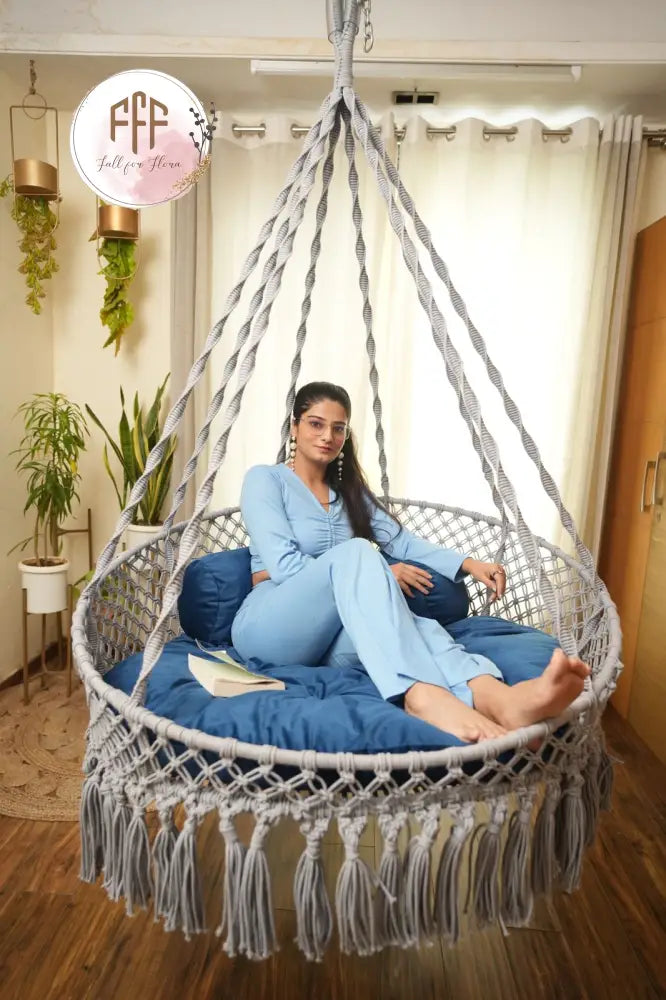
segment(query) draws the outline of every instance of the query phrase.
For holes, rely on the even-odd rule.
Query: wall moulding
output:
[[[197,36],[177,37],[162,35],[77,34],[7,34],[0,34],[0,53],[14,53],[117,56],[231,58],[325,58],[330,56],[331,48],[326,38],[296,38],[206,37]],[[666,40],[650,42],[523,41],[421,40],[394,40],[377,38],[370,58],[377,61],[388,60],[420,61],[547,63],[552,62],[641,64],[666,62]]]

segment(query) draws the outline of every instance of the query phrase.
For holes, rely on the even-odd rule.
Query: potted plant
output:
[[[41,299],[45,297],[43,282],[51,277],[58,269],[58,264],[53,255],[57,247],[54,232],[57,225],[57,217],[48,204],[50,199],[45,196],[14,194],[14,179],[10,176],[0,183],[0,197],[14,196],[11,214],[21,233],[19,248],[24,256],[18,270],[23,274],[29,291],[25,301],[35,314],[41,313],[42,309]]]
[[[134,397],[131,426],[125,410],[125,395],[120,387],[121,413],[117,442],[111,435],[87,403],[85,408],[91,418],[103,432],[121,468],[122,474],[122,488],[120,488],[110,464],[107,443],[104,444],[103,458],[106,470],[112,481],[121,511],[125,508],[131,490],[144,471],[148,456],[161,437],[160,411],[169,374],[158,388],[154,399],[145,417],[136,392]],[[135,510],[132,523],[128,528],[128,548],[148,543],[162,528],[162,512],[170,486],[173,457],[178,439],[173,435],[170,439],[162,459],[150,477],[144,496]]]
[[[71,515],[74,501],[80,501],[77,489],[80,479],[78,463],[88,429],[80,408],[61,393],[38,393],[18,408],[24,419],[24,435],[18,448],[11,453],[19,455],[16,470],[27,475],[27,496],[24,512],[35,511],[34,531],[10,550],[23,549],[32,541],[33,555],[19,563],[23,586],[27,591],[27,610],[32,613],[47,613],[62,610],[67,606],[67,575],[69,561],[61,557],[62,545],[60,529],[66,518]]]
[[[136,243],[138,239],[138,210],[101,202],[98,211],[98,225],[90,240],[100,240],[97,249],[98,258],[102,265],[99,273],[105,277],[106,283],[103,304],[100,310],[100,320],[110,331],[103,348],[113,344],[116,356],[119,351],[122,337],[134,319],[134,310],[128,298],[128,288],[137,270]]]

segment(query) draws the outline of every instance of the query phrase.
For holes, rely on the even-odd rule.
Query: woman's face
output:
[[[309,461],[321,465],[327,465],[336,459],[342,450],[347,436],[349,423],[345,408],[338,402],[331,400],[323,400],[313,404],[308,410],[304,411],[298,423],[292,426],[292,432],[296,439],[297,452]]]

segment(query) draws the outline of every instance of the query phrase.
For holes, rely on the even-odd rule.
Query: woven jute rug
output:
[[[47,688],[41,689],[39,681],[32,681],[30,686],[31,700],[27,706],[23,704],[23,685],[0,690],[0,814],[18,818],[52,821],[72,821],[78,819],[80,796],[83,778],[81,764],[84,754],[84,734],[89,719],[82,685],[76,679],[71,697],[66,696],[66,678],[52,673],[47,679]]]

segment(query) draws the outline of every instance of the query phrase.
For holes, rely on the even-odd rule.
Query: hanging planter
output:
[[[19,248],[24,256],[18,270],[23,274],[29,291],[24,301],[36,315],[42,312],[41,300],[46,296],[43,285],[59,268],[53,255],[57,247],[54,233],[59,221],[59,146],[57,109],[47,105],[45,100],[35,89],[36,74],[34,68],[34,61],[30,59],[30,88],[21,105],[10,105],[10,132],[13,173],[0,183],[0,198],[13,194],[11,214],[21,233]],[[39,120],[49,112],[54,114],[57,166],[33,157],[15,158],[14,113],[19,110],[32,120]],[[55,202],[55,213],[48,202]]]
[[[134,310],[128,298],[128,289],[137,269],[136,246],[139,236],[139,210],[113,204],[97,203],[97,227],[90,239],[97,241],[97,254],[102,266],[99,272],[106,278],[106,287],[100,317],[102,323],[110,332],[103,346],[115,345],[115,354],[118,354],[122,338],[134,317]]]

